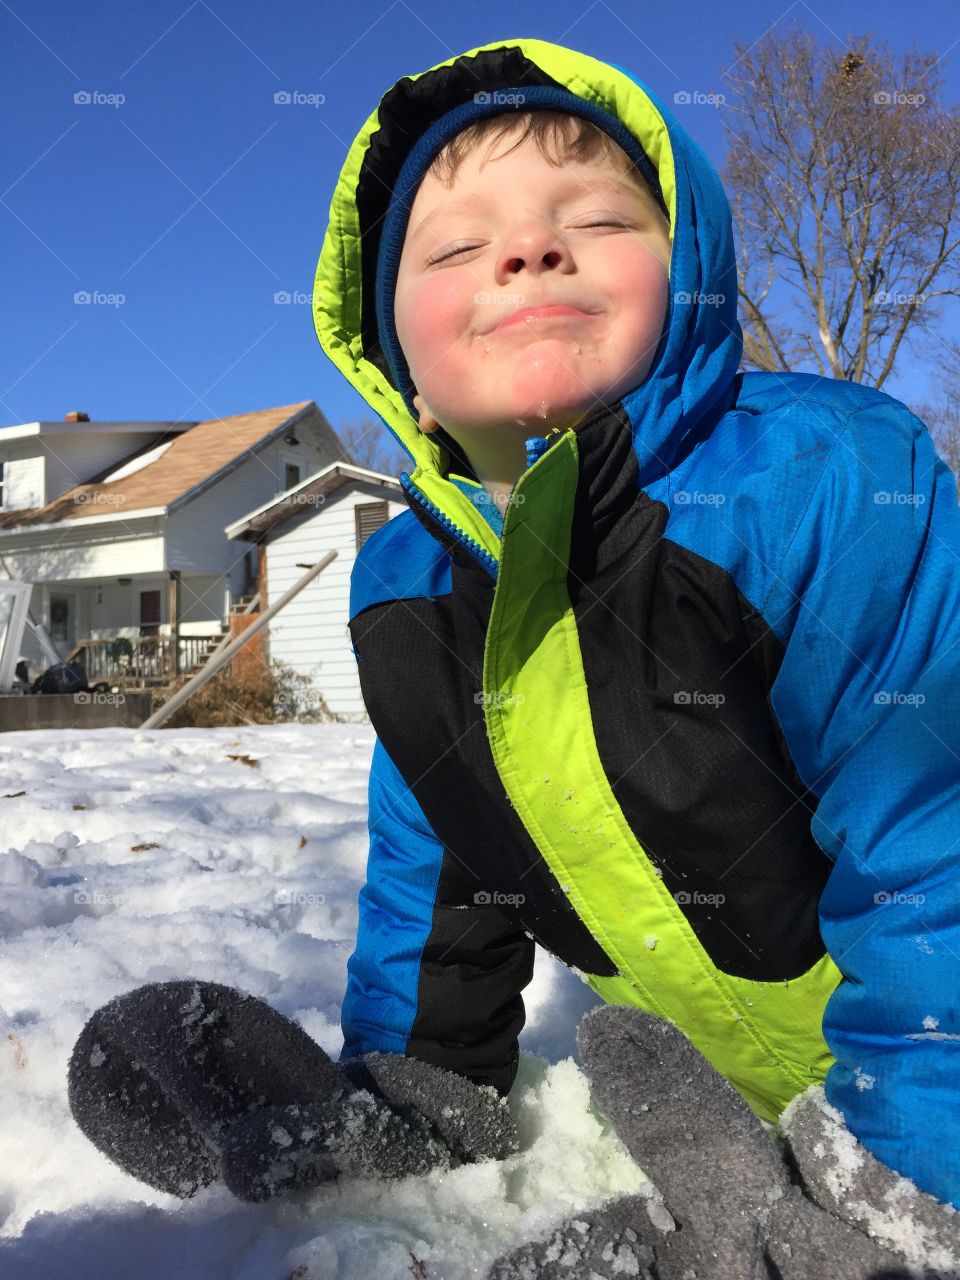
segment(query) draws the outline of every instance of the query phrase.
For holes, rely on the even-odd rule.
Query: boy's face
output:
[[[492,432],[511,444],[557,426],[573,427],[636,387],[649,372],[666,314],[670,246],[667,220],[651,199],[609,159],[550,165],[530,137],[510,152],[485,159],[490,143],[466,155],[449,189],[428,172],[415,196],[401,257],[395,299],[395,324],[414,384],[422,431],[442,426],[468,450],[479,441],[488,452]],[[559,304],[569,312],[505,320],[526,309]],[[504,150],[514,141],[509,133],[502,141]]]

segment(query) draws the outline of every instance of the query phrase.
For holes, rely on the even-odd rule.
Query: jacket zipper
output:
[[[466,533],[422,493],[412,481],[408,472],[402,472],[399,477],[400,482],[405,491],[413,496],[417,501],[445,531],[449,533],[471,553],[491,575],[496,580],[498,572],[498,562],[484,547]],[[525,441],[527,471],[543,455],[553,442],[550,438],[559,435],[564,429],[557,426],[541,437],[529,437]]]

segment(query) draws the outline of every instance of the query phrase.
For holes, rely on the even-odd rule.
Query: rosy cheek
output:
[[[408,354],[412,364],[433,364],[447,350],[456,338],[469,324],[469,313],[466,307],[462,288],[458,289],[448,277],[454,273],[446,272],[425,279],[409,292],[405,302],[405,345],[410,347]]]

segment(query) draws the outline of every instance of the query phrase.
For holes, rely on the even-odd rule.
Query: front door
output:
[[[161,593],[159,589],[140,591],[140,636],[154,636],[158,634],[161,617]]]
[[[50,612],[50,635],[60,652],[65,655],[76,644],[78,632],[77,606],[78,602],[76,592],[62,591],[55,591],[50,594],[49,602]]]

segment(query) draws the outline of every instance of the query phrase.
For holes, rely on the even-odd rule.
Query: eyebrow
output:
[[[596,179],[591,182],[569,182],[566,186],[566,192],[572,192],[576,187],[576,195],[587,195],[605,192],[611,194],[632,193],[643,199],[643,193],[632,184],[625,180],[617,181],[610,179]],[[425,216],[411,234],[411,240],[416,237],[438,217],[465,209],[475,208],[478,204],[489,204],[488,198],[481,194],[477,196],[464,197],[437,205],[430,213]]]

